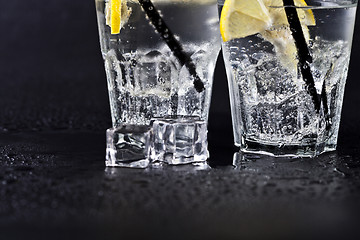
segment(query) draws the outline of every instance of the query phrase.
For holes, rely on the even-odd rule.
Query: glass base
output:
[[[329,146],[324,143],[309,144],[299,145],[292,145],[270,144],[262,143],[250,140],[242,139],[242,143],[240,144],[235,143],[236,146],[240,147],[240,151],[246,153],[252,153],[266,155],[274,157],[315,157],[323,153],[332,151],[336,150],[336,145]]]
[[[106,131],[106,139],[107,143],[106,152],[106,160],[105,164],[109,167],[118,167],[141,168],[146,168],[149,164],[147,144],[148,140],[150,136],[150,126],[128,125],[123,125],[117,128],[111,128]]]
[[[152,161],[157,161],[164,162],[171,165],[175,165],[206,161],[209,157],[207,137],[207,123],[198,117],[181,117],[176,117],[156,118],[152,119],[152,131],[149,149],[149,156]]]

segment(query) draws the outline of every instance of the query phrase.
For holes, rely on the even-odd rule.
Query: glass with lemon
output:
[[[226,68],[230,93],[235,144],[240,147],[241,151],[265,154],[276,156],[315,156],[323,152],[335,150],[337,141],[343,97],[349,62],[355,18],[357,0],[231,0],[218,0],[221,13],[220,22],[220,29],[223,40],[223,52]]]
[[[147,166],[148,162],[146,148],[149,128],[152,122],[160,121],[157,129],[152,129],[153,134],[150,138],[155,139],[157,150],[151,153],[155,160],[168,159],[171,164],[186,163],[199,160],[204,162],[208,157],[208,153],[203,144],[200,148],[195,144],[202,143],[206,144],[206,126],[209,110],[213,76],[217,57],[221,47],[221,38],[219,32],[219,21],[216,0],[96,0],[96,5],[102,55],[104,59],[107,78],[113,127],[108,131],[107,166],[127,166],[142,167]],[[171,149],[170,153],[163,149]],[[200,120],[202,124],[197,125]]]

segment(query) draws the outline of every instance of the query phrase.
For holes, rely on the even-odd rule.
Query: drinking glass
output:
[[[146,167],[151,160],[158,161],[165,161],[171,164],[179,164],[197,161],[205,161],[208,157],[206,136],[213,75],[217,57],[221,47],[221,40],[219,34],[219,24],[216,0],[96,0],[96,6],[102,55],[105,63],[110,103],[112,122],[112,128],[107,130],[107,155],[106,166],[113,166]],[[204,145],[199,148],[199,141]]]
[[[226,7],[227,14],[221,16],[222,32],[224,40],[222,46],[228,81],[230,97],[235,145],[240,147],[240,151],[277,156],[312,157],[328,151],[336,150],[345,85],[348,71],[357,4],[357,0],[344,1],[340,0],[259,0],[253,1],[231,0],[218,0],[220,11]],[[251,13],[247,10],[237,10],[237,14],[245,19],[242,24],[251,24],[256,21],[256,27],[251,29],[241,25],[237,26],[244,34],[226,27],[230,17],[236,16],[230,14],[228,5],[231,1],[235,1],[239,4],[243,4],[242,9],[253,7],[256,1],[257,6],[261,6],[261,14]]]

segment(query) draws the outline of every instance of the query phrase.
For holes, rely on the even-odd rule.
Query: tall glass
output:
[[[178,147],[181,136],[185,134],[187,143],[191,145],[197,130],[185,132],[180,131],[182,124],[188,125],[198,121],[207,122],[212,88],[212,82],[215,65],[221,46],[221,40],[219,35],[218,16],[216,0],[96,0],[96,5],[102,55],[104,59],[107,78],[113,128],[108,130],[107,166],[145,166],[148,162],[145,145],[149,138],[148,133],[151,124],[159,125],[157,121],[161,121],[160,128],[150,130],[150,138],[157,142],[166,140],[153,139],[160,134],[163,138],[163,133],[154,133],[154,131],[163,131],[165,125],[170,125],[166,130],[174,132],[175,138],[170,142],[174,145],[171,158],[184,157]],[[184,154],[186,158],[197,154],[195,150]],[[156,152],[151,155],[159,160],[162,155]],[[117,21],[117,17],[121,18],[119,27],[113,21]],[[118,16],[114,16],[114,8],[118,7]],[[207,150],[204,154],[201,160],[207,159]],[[171,163],[187,163],[186,160]],[[165,145],[164,151],[169,147]]]
[[[245,36],[231,39],[223,42],[223,54],[226,66],[230,95],[235,145],[240,147],[241,151],[279,156],[312,157],[322,153],[336,149],[345,84],[348,70],[355,18],[357,0],[344,1],[340,0],[299,0],[295,1],[279,0],[260,0],[265,6],[261,20],[264,24],[264,28]],[[224,0],[219,0],[219,9],[223,8]],[[247,1],[243,4],[250,4],[254,1]]]

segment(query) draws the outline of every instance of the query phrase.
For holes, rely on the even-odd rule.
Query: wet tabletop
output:
[[[104,235],[109,239],[124,237],[164,239],[169,235],[173,239],[189,238],[194,239],[230,239],[240,237],[284,237],[335,236],[339,235],[353,236],[357,234],[360,210],[360,149],[354,141],[342,145],[339,151],[326,154],[314,159],[278,159],[241,154],[226,148],[219,139],[211,139],[210,150],[211,158],[207,164],[174,167],[157,165],[147,169],[105,168],[104,163],[104,132],[100,131],[67,131],[13,132],[1,133],[0,138],[0,233],[7,239],[21,239],[29,236],[33,239],[41,239],[49,234],[55,239],[75,239],[80,236],[90,239],[97,239]]]
[[[338,150],[313,159],[278,159],[239,154],[233,143],[229,102],[223,62],[219,59],[215,75],[213,97],[209,121],[209,148],[211,157],[206,165],[172,167],[159,165],[143,170],[105,167],[105,130],[111,125],[105,73],[99,47],[94,2],[85,0],[77,1],[67,0],[31,1],[13,0],[2,3],[0,10],[0,28],[4,34],[0,40],[0,239],[154,239],[236,239],[252,237],[271,238],[323,238],[359,239],[360,209],[360,154],[359,93],[360,34],[356,26],[351,63],[343,107]]]

